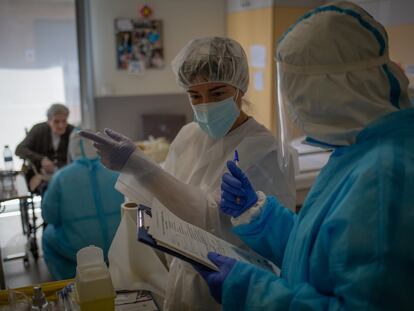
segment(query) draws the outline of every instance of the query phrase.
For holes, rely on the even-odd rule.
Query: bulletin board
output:
[[[162,20],[134,19],[119,18],[115,20],[115,24],[117,68],[133,74],[143,74],[148,69],[159,69],[164,67],[164,52],[163,45]]]

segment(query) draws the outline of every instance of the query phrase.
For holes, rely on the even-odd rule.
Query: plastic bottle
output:
[[[14,167],[13,158],[13,154],[11,150],[8,145],[5,145],[4,148],[3,152],[4,160],[4,170],[9,171],[13,171]]]
[[[31,310],[34,311],[47,311],[51,310],[51,306],[46,299],[46,297],[40,286],[34,286],[33,289],[32,305]]]
[[[102,248],[94,246],[88,246],[78,251],[77,256],[77,269],[75,281],[75,293],[76,299],[82,311],[93,311],[97,310],[104,311],[111,311],[115,309],[114,305],[115,293],[110,275],[107,267],[104,261]]]
[[[2,177],[1,180],[1,187],[3,191],[8,192],[13,190],[14,186],[14,182],[13,171],[14,167],[13,160],[13,155],[8,145],[5,145],[4,148],[3,152],[4,160],[4,171],[1,172]]]

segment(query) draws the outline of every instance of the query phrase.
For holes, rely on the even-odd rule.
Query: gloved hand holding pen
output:
[[[257,201],[258,197],[250,182],[247,177],[234,161],[228,161],[227,166],[230,172],[223,175],[221,187],[222,193],[220,207],[223,213],[227,214],[233,217],[238,217],[245,211],[254,205]]]
[[[93,141],[93,146],[97,149],[97,153],[101,156],[101,161],[103,165],[112,170],[121,171],[131,155],[137,148],[131,140],[127,137],[108,128],[104,130],[105,135],[98,133],[96,134],[91,132],[85,131],[80,131],[80,135],[84,137]]]

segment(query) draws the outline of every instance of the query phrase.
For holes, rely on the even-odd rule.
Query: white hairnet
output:
[[[176,76],[177,82],[180,86],[187,89],[192,86],[212,82],[222,82],[233,86],[245,93],[247,91],[249,80],[249,75],[247,58],[243,49],[239,43],[231,39],[222,37],[207,37],[190,41],[178,54],[172,62],[172,68]]]
[[[93,146],[93,142],[90,140],[82,138],[79,134],[79,129],[74,129],[71,134],[69,140],[69,144],[68,148],[69,156],[72,161],[82,158],[94,159],[98,157],[96,150]]]
[[[351,2],[339,1],[318,8],[306,14],[282,36],[279,41],[276,58],[278,65],[279,101],[284,100],[288,110],[306,135],[321,142],[336,145],[347,145],[353,143],[358,132],[374,120],[384,115],[410,106],[408,98],[408,81],[400,68],[388,59],[388,38],[384,27],[363,9]]]

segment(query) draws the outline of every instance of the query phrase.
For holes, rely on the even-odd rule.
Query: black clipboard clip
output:
[[[148,229],[148,226],[145,226],[145,214],[151,217],[152,217],[152,215],[151,208],[142,204],[140,204],[137,211],[137,216],[138,220],[139,228],[143,227],[147,229]]]
[[[152,217],[151,208],[147,206],[140,204],[137,211],[138,224],[137,233],[137,237],[138,241],[172,256],[176,257],[184,261],[189,263],[194,266],[196,270],[216,271],[213,269],[178,252],[161,245],[157,244],[157,242],[148,232],[149,226],[145,224],[145,215]]]

